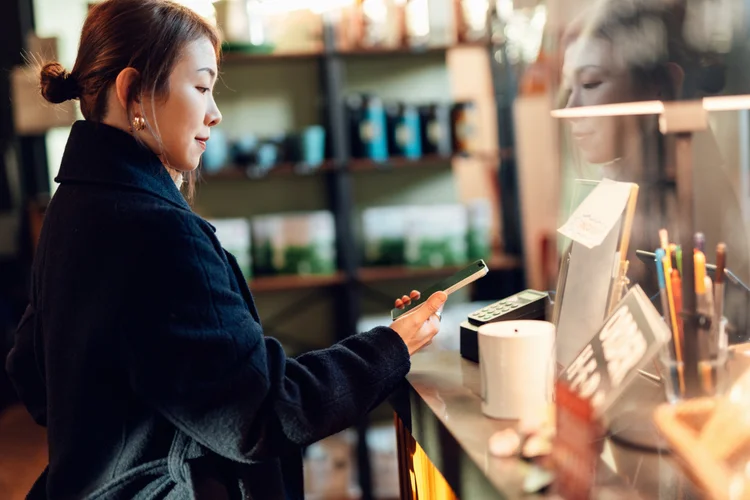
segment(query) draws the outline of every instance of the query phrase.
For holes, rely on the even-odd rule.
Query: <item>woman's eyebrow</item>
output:
[[[205,71],[209,73],[211,77],[215,79],[216,77],[216,71],[209,67],[205,67],[198,69],[197,72]]]

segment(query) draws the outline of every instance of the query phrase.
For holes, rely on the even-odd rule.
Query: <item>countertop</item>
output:
[[[516,425],[517,421],[489,419],[481,413],[479,365],[462,358],[458,351],[430,351],[416,354],[412,359],[412,369],[406,380],[390,400],[395,411],[416,440],[459,497],[464,499],[515,498],[540,498],[545,495],[526,495],[523,488],[524,480],[538,466],[516,458],[502,459],[488,454],[488,440],[493,433]],[[647,499],[700,498],[669,454],[643,451],[606,438],[597,474],[594,498],[642,498]]]

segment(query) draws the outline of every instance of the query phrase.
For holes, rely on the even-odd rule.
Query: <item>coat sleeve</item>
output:
[[[279,342],[265,336],[241,295],[231,285],[232,276],[223,255],[208,236],[190,227],[183,227],[182,231],[162,231],[159,258],[151,259],[149,286],[143,291],[139,321],[123,332],[123,349],[133,390],[157,408],[176,425],[207,448],[232,460],[251,461],[277,454],[288,445],[305,445],[349,427],[387,397],[408,372],[411,365],[407,347],[395,331],[384,327],[353,336],[329,348],[309,353],[293,359],[286,356]]]
[[[46,385],[38,364],[34,347],[35,343],[35,335],[34,328],[36,315],[33,306],[29,304],[18,325],[15,336],[15,342],[6,359],[6,370],[17,394],[38,425],[46,426],[47,414]]]

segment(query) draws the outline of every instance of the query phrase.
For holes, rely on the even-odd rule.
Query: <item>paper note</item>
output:
[[[631,184],[604,179],[579,206],[564,225],[558,230],[561,234],[581,244],[590,249],[600,245],[623,214],[631,189]]]
[[[565,366],[569,364],[598,330],[606,317],[609,290],[612,282],[611,270],[617,259],[617,246],[621,225],[617,219],[603,243],[594,248],[587,248],[580,243],[574,242],[571,249],[570,260],[562,295],[557,298],[561,303],[557,328],[557,361]]]

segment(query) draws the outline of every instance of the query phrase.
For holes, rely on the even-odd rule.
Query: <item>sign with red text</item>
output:
[[[589,499],[595,480],[596,469],[600,455],[601,427],[598,426],[590,399],[583,398],[564,381],[558,381],[555,388],[556,410],[556,435],[551,456],[555,472],[554,493],[565,499]]]

